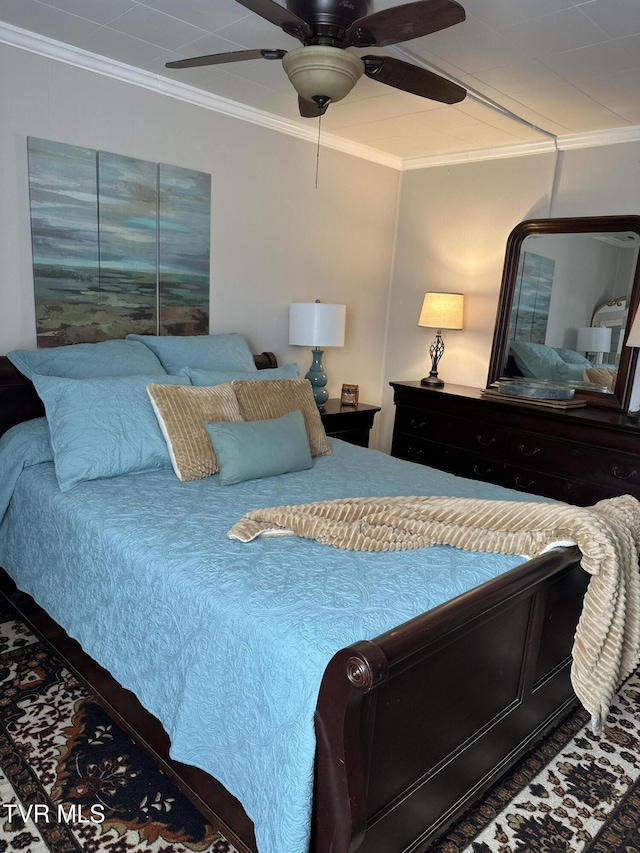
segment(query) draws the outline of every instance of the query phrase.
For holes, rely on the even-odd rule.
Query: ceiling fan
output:
[[[345,97],[363,75],[400,90],[447,104],[458,103],[466,97],[466,90],[445,78],[411,63],[385,55],[359,56],[346,48],[383,47],[416,38],[447,28],[465,20],[465,10],[454,0],[420,0],[369,14],[373,0],[286,0],[286,8],[272,0],[235,0],[240,4],[302,42],[303,46],[289,51],[278,49],[252,49],[202,56],[166,63],[166,68],[179,69],[257,59],[280,60],[299,97],[300,116],[311,118],[323,115],[329,104]]]

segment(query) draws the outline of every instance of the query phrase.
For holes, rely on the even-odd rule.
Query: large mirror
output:
[[[508,240],[488,381],[489,385],[504,377],[519,377],[554,382],[574,387],[576,395],[585,398],[589,404],[622,410],[628,407],[638,350],[624,346],[628,321],[634,318],[640,295],[640,216],[591,217],[527,220],[515,227]]]

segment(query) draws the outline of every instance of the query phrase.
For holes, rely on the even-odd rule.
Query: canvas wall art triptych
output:
[[[209,329],[209,284],[211,176],[207,173],[31,137],[27,139],[37,335],[38,347],[121,338],[132,332],[143,334],[206,334]]]

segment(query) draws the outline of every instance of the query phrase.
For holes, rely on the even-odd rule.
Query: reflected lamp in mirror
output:
[[[327,378],[322,362],[325,347],[344,347],[346,312],[346,306],[341,304],[323,303],[317,300],[312,303],[294,303],[290,305],[289,328],[289,344],[299,346],[313,346],[311,367],[305,376],[311,383],[316,403],[320,409],[328,399],[329,394],[326,388]]]
[[[463,294],[457,293],[448,293],[426,292],[424,298],[418,326],[436,329],[436,336],[429,350],[432,362],[429,376],[421,379],[421,386],[440,387],[445,383],[438,377],[438,365],[444,352],[444,344],[441,333],[443,329],[452,330],[461,330],[463,326]]]
[[[595,363],[600,355],[611,350],[612,331],[610,327],[598,327],[593,326],[579,328],[577,332],[577,348],[578,352],[584,352],[587,358]]]

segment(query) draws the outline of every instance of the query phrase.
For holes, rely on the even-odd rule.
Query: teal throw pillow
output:
[[[313,464],[303,414],[299,411],[293,411],[278,418],[247,422],[205,423],[219,464],[219,477],[221,485],[229,485],[310,468]]]
[[[148,384],[189,385],[187,377],[153,375],[113,378],[79,379],[34,375],[33,380],[36,389],[44,404],[51,437],[56,475],[61,490],[66,491],[81,482],[106,477],[171,466],[168,450],[146,389]]]
[[[197,386],[213,386],[230,382],[240,379],[253,381],[273,379],[299,379],[299,369],[297,363],[289,363],[277,368],[270,368],[261,370],[245,371],[232,370],[226,371],[212,371],[195,368],[186,368],[179,372],[190,378],[192,385]]]

